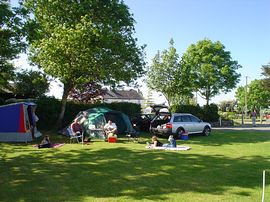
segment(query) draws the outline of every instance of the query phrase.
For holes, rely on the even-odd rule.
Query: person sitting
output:
[[[83,128],[81,124],[81,121],[78,119],[81,117],[78,117],[72,122],[71,126],[70,126],[75,135],[79,135],[78,136],[83,134]],[[91,138],[85,137],[84,140],[84,142],[90,142]],[[79,141],[81,141],[80,139]]]
[[[160,142],[157,138],[157,136],[152,136],[152,143],[150,143],[151,146],[156,147],[162,147],[163,145],[164,144]]]
[[[169,142],[170,143],[165,146],[170,147],[174,147],[175,149],[176,145],[176,141],[173,136],[174,135],[170,135],[168,139]]]
[[[117,139],[117,134],[116,136],[117,131],[117,127],[115,123],[113,123],[110,119],[107,124],[106,123],[104,127],[105,135],[107,138],[108,138],[112,136],[116,137]]]
[[[41,142],[42,143],[38,145],[38,148],[50,148],[51,147],[51,143],[48,135],[46,135]]]

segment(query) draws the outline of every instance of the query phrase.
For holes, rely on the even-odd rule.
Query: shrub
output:
[[[203,120],[209,122],[213,122],[218,121],[219,117],[218,110],[218,106],[214,104],[209,104],[211,105],[205,105],[203,108],[204,117]]]
[[[174,113],[189,113],[194,115],[201,119],[203,119],[204,113],[202,109],[199,105],[175,105],[171,107],[171,112]]]
[[[176,113],[189,113],[194,115],[203,120],[203,121],[212,122],[218,121],[219,116],[218,113],[218,109],[217,105],[213,104],[208,105],[210,106],[205,105],[204,107],[200,107],[199,105],[175,105],[171,107],[171,112]]]

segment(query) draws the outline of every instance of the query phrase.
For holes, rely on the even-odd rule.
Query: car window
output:
[[[182,120],[181,116],[175,116],[173,120],[173,122],[182,122]]]
[[[182,115],[182,122],[191,122],[190,117],[191,116],[186,115]]]
[[[163,120],[163,117],[165,116],[158,116],[157,115],[156,120]]]
[[[200,119],[196,118],[198,117],[190,116],[191,121],[194,122],[200,122]]]

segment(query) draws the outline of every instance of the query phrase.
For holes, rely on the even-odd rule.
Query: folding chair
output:
[[[82,145],[83,143],[84,132],[80,133],[79,131],[75,133],[71,128],[72,127],[68,127],[67,130],[69,134],[70,138],[70,144],[74,139],[77,140],[78,143],[80,143],[80,139],[81,137],[81,141]]]

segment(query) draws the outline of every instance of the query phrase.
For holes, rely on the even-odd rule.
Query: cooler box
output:
[[[184,133],[181,135],[181,139],[184,140],[188,140],[188,133]]]
[[[116,137],[109,137],[108,140],[109,143],[116,143],[117,139]]]

